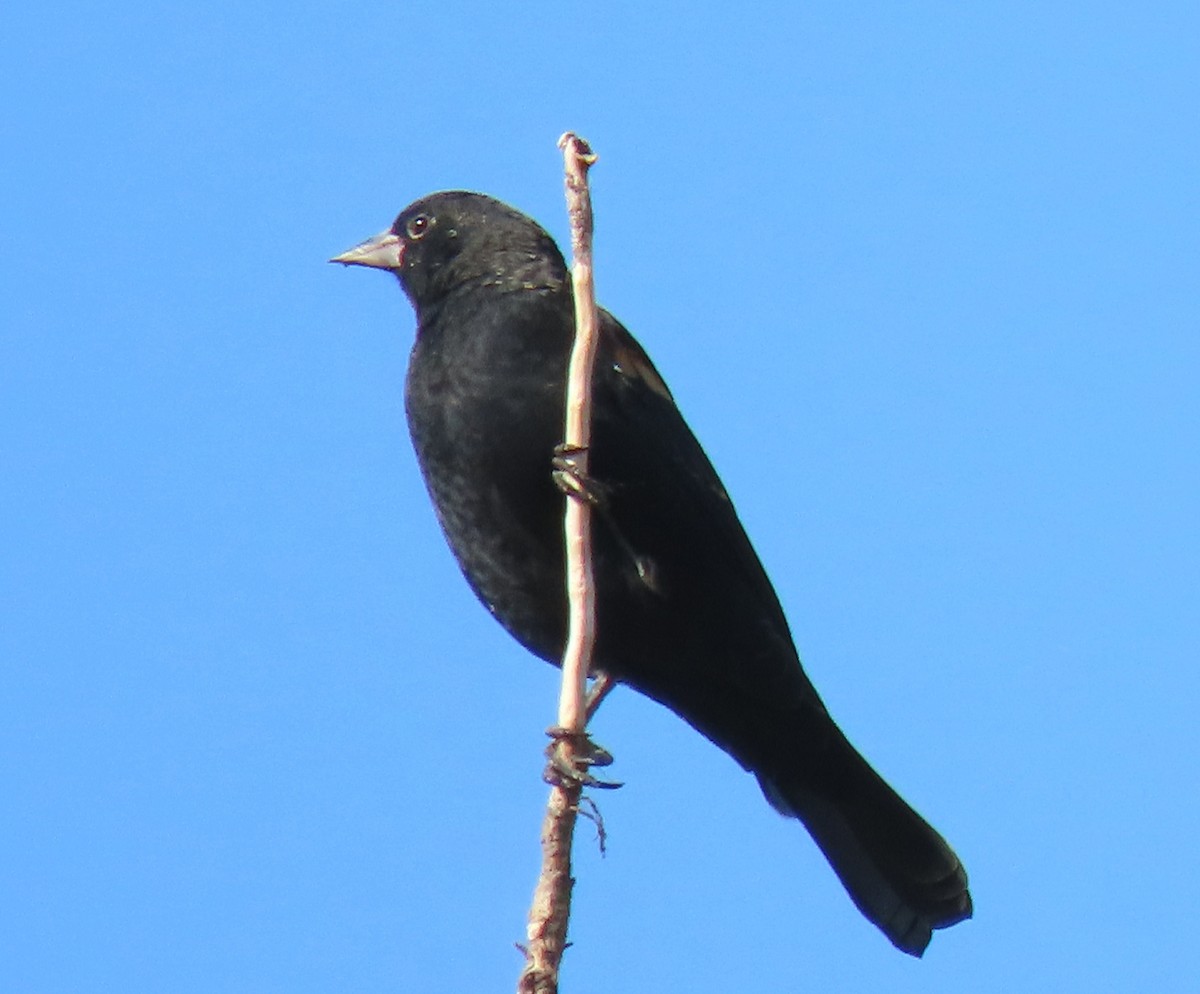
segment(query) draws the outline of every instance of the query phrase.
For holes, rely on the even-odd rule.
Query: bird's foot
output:
[[[605,494],[605,487],[586,473],[586,458],[589,451],[586,446],[570,445],[561,443],[555,447],[551,463],[553,480],[560,490],[568,496],[584,502],[593,507],[601,507]]]
[[[545,752],[549,761],[543,775],[545,781],[553,785],[568,787],[573,786],[600,789],[616,789],[623,785],[618,782],[600,780],[591,774],[591,768],[607,766],[613,764],[613,756],[607,750],[593,742],[586,732],[575,732],[559,727],[552,727],[546,731],[552,740]]]

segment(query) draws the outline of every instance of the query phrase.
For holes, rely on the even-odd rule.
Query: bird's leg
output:
[[[596,671],[595,678],[588,690],[585,701],[586,721],[590,721],[604,700],[615,687],[617,682],[611,675],[604,671]]]
[[[654,559],[638,554],[617,525],[611,504],[612,487],[598,480],[584,471],[578,457],[588,451],[585,447],[574,446],[561,443],[555,447],[551,463],[553,480],[560,490],[569,497],[586,502],[607,527],[608,531],[628,558],[641,582],[650,590],[657,594],[663,593],[657,566]]]
[[[546,731],[552,741],[545,751],[549,761],[543,776],[546,782],[557,785],[573,785],[603,789],[614,789],[620,787],[622,783],[599,780],[590,773],[590,768],[611,765],[613,757],[607,750],[593,742],[586,732],[573,732],[561,727],[552,727]],[[563,744],[570,744],[569,760],[564,754]]]

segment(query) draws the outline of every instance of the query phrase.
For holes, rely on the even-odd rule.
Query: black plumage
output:
[[[671,709],[756,776],[774,808],[803,822],[860,909],[899,949],[920,956],[935,930],[969,918],[972,907],[963,867],[945,841],[880,778],[835,725],[802,668],[782,608],[717,475],[645,352],[615,318],[602,310],[600,346],[595,373],[590,479],[598,499],[593,536],[598,609],[597,667]],[[553,481],[551,460],[563,433],[566,369],[574,331],[572,291],[564,259],[550,236],[531,219],[491,197],[458,191],[432,194],[404,209],[390,230],[333,260],[394,271],[416,310],[418,326],[406,383],[406,409],[416,452],[442,528],[467,580],[487,609],[531,652],[557,665],[563,652],[566,620],[563,539],[564,496]]]

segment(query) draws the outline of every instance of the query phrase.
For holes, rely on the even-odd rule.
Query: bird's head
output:
[[[423,197],[403,210],[389,229],[335,257],[329,261],[392,271],[417,309],[438,303],[457,288],[467,285],[490,285],[505,289],[556,289],[564,285],[568,277],[562,256],[550,235],[530,218],[492,197],[465,191],[446,191]]]

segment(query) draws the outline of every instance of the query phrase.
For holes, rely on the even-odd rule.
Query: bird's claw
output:
[[[546,731],[552,740],[545,752],[549,761],[543,775],[545,781],[553,785],[587,787],[598,789],[615,789],[624,785],[619,782],[601,780],[591,775],[590,768],[608,766],[613,763],[612,753],[592,741],[585,732],[575,732],[559,727],[552,727]],[[573,748],[568,752],[560,747],[568,742]]]
[[[585,458],[589,451],[586,446],[572,445],[561,443],[555,447],[551,463],[553,481],[564,494],[594,507],[600,505],[603,494],[600,485],[586,473]]]

